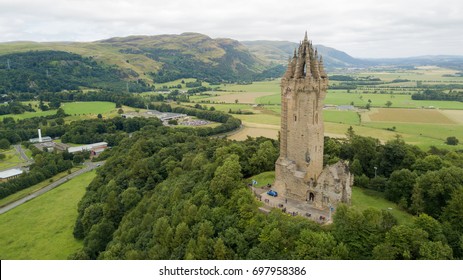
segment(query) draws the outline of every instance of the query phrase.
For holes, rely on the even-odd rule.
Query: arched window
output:
[[[313,202],[315,197],[314,193],[310,192],[309,197],[309,202]]]

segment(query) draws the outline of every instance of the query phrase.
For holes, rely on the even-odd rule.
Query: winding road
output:
[[[104,161],[100,162],[88,162],[84,163],[85,167],[58,180],[49,184],[49,185],[43,188],[20,199],[6,205],[0,208],[0,215],[22,204],[43,194],[55,188],[73,178],[87,172],[91,171],[99,166],[104,164]]]

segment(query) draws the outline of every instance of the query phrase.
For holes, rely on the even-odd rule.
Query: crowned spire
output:
[[[305,31],[304,41],[308,41],[308,38],[307,31]]]

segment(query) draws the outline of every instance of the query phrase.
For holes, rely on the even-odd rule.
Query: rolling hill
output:
[[[291,57],[299,44],[297,43],[286,41],[242,41],[241,43],[249,48],[250,52],[263,60],[273,63],[286,65],[289,57]],[[365,67],[373,65],[370,61],[354,58],[344,52],[328,47],[321,45],[315,45],[320,55],[322,54],[326,69],[353,67]]]
[[[67,42],[40,43],[34,42],[13,42],[0,44],[0,56],[13,53],[33,51],[60,51],[74,53],[111,67],[117,67],[126,80],[136,80],[141,79],[149,83],[156,82],[164,82],[187,77],[196,78],[213,82],[233,81],[232,82],[253,80],[258,75],[274,66],[269,63],[258,58],[249,52],[247,48],[238,41],[230,39],[213,39],[205,35],[194,33],[184,33],[179,35],[135,36],[116,38],[87,43]],[[6,57],[0,57],[1,60],[6,68]],[[10,60],[11,65],[15,62]]]
[[[131,83],[131,88],[144,87],[148,87],[154,83],[160,83],[183,78],[196,78],[213,83],[230,82],[243,82],[281,76],[284,72],[288,59],[299,44],[286,41],[240,41],[224,38],[214,39],[200,33],[183,33],[179,35],[136,36],[118,37],[92,42],[51,42],[47,43],[29,42],[18,42],[0,43],[0,77],[11,77],[6,71],[18,64],[19,58],[26,72],[13,75],[17,78],[21,74],[25,77],[23,85],[49,85],[47,70],[56,70],[64,64],[67,68],[64,72],[71,74],[75,72],[83,74],[87,68],[93,77],[97,73],[102,75],[102,84],[87,77],[86,83],[77,83],[73,77],[60,76],[59,80],[63,83],[71,81],[73,85],[81,87],[102,87],[117,79],[118,89],[125,88],[126,82]],[[341,51],[321,45],[315,45],[323,59],[328,72],[338,68],[381,66],[397,66],[440,65],[461,70],[462,57],[443,56],[390,59],[357,59]],[[47,61],[41,61],[38,70],[39,75],[33,74],[24,59],[20,59],[17,53],[22,53],[33,61],[35,56],[46,57],[50,51],[70,53],[81,56],[76,58],[81,63],[72,63],[66,60],[57,61],[51,58]],[[0,79],[0,88],[7,88],[12,79],[5,81]],[[54,87],[61,90],[67,87]]]

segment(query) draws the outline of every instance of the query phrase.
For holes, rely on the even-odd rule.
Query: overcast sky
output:
[[[397,57],[440,54],[463,55],[463,0],[457,0],[316,0],[236,0],[115,0],[0,0],[0,42],[15,41],[91,41],[119,36],[140,35],[177,34],[185,32],[197,32],[205,34],[213,38],[224,37],[240,40],[285,40],[297,42],[303,38],[304,31],[308,29],[309,37],[315,44],[321,44],[344,51],[355,57]]]

